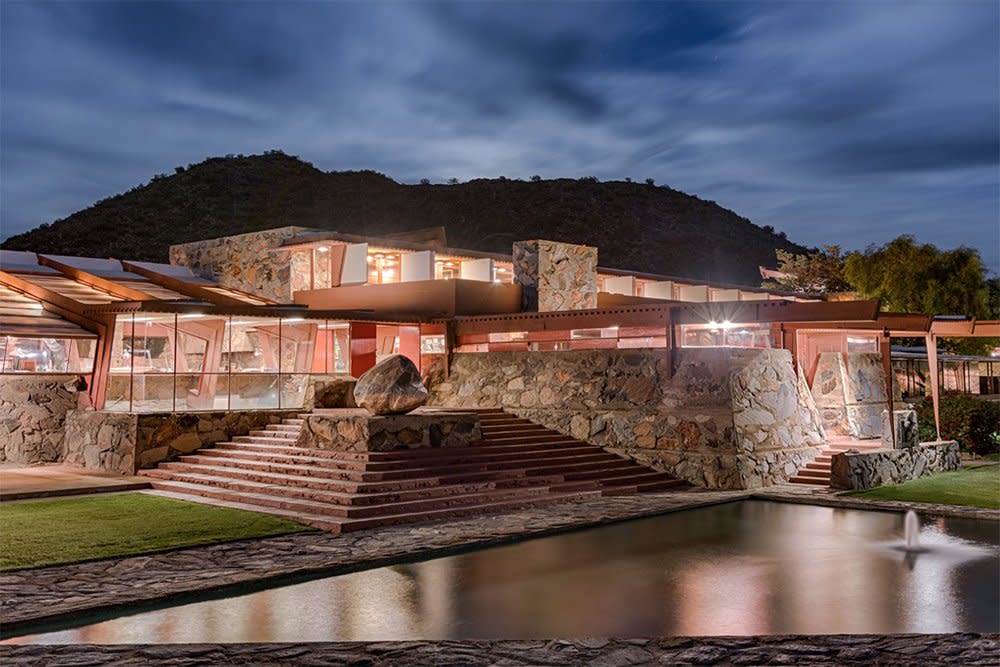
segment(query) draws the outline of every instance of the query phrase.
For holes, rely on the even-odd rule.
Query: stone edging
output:
[[[775,487],[771,489],[758,489],[748,496],[753,499],[815,505],[838,508],[877,511],[906,512],[911,509],[919,514],[951,518],[959,518],[981,520],[1000,521],[1000,510],[995,510],[963,506],[901,501],[871,500],[851,497],[840,493],[833,494],[826,490],[810,494],[792,491],[784,487]]]
[[[995,666],[1000,646],[1000,634],[956,634],[769,636],[739,637],[691,637],[636,639],[520,640],[483,641],[471,640],[384,642],[342,642],[291,644],[215,644],[16,646],[0,646],[0,660],[8,666],[82,664],[143,665],[165,663],[176,665],[260,664],[317,665],[483,666],[570,665],[588,664],[597,667],[621,667],[629,665],[729,665],[794,664],[855,666],[869,664]]]

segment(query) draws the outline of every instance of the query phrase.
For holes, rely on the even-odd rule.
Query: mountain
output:
[[[374,236],[444,225],[450,246],[510,254],[513,240],[540,238],[598,246],[601,266],[751,285],[760,284],[758,265],[775,265],[775,248],[803,254],[807,249],[722,207],[665,186],[620,181],[599,182],[592,178],[542,180],[480,179],[452,185],[405,185],[373,171],[324,172],[295,157],[274,150],[263,155],[211,158],[170,175],[156,175],[152,181],[49,224],[5,240],[3,249],[166,262],[168,245],[288,225],[300,225]]]

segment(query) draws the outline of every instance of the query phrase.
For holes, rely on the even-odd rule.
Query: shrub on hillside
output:
[[[993,454],[1000,452],[1000,403],[964,394],[947,394],[940,397],[940,426],[942,439],[958,441],[962,450],[979,455]],[[933,404],[929,395],[916,405],[921,441],[935,440]]]

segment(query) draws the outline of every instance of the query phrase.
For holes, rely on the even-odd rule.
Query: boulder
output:
[[[418,369],[407,357],[400,355],[392,355],[377,364],[358,378],[354,391],[354,397],[357,405],[377,415],[406,413],[424,404],[428,398],[428,392],[423,384]]]

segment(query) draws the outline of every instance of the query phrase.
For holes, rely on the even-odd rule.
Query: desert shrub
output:
[[[1000,403],[964,394],[947,394],[940,397],[940,425],[942,438],[946,440],[954,440],[958,442],[962,450],[979,455],[993,454],[1000,452]],[[929,395],[916,405],[921,441],[935,440],[933,404]]]

